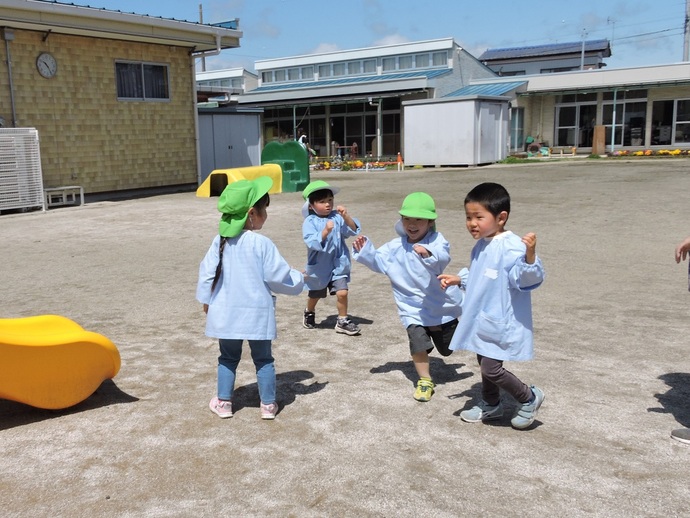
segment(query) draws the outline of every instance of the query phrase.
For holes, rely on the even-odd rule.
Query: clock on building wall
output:
[[[46,78],[51,78],[55,76],[57,69],[57,62],[55,58],[49,53],[41,53],[38,57],[36,61],[37,69],[40,75]]]

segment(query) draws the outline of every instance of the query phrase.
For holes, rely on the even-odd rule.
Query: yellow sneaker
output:
[[[414,395],[414,399],[421,402],[426,402],[430,400],[434,392],[435,385],[431,379],[423,377],[418,380],[415,391]]]

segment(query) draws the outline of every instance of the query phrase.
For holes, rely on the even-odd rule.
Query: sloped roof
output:
[[[523,85],[527,84],[527,81],[516,81],[512,82],[503,82],[483,84],[469,85],[448,94],[443,97],[459,97],[479,95],[482,96],[502,96],[509,92],[518,88]]]
[[[0,11],[0,26],[4,27],[72,35],[187,47],[196,52],[239,47],[242,34],[238,29],[236,20],[218,24],[205,24],[199,23],[78,5],[56,0],[2,0]]]
[[[536,57],[543,57],[581,53],[582,49],[582,41],[562,43],[532,46],[492,49],[487,50],[479,56],[478,61],[487,61]],[[603,57],[610,57],[611,53],[610,44],[607,39],[593,40],[585,41],[585,53],[602,52]]]
[[[353,77],[344,77],[336,79],[294,83],[269,83],[248,92],[246,94],[263,93],[278,91],[306,89],[353,84],[371,83],[389,81],[394,81],[399,79],[418,78],[432,79],[452,72],[449,68],[437,70],[417,71],[413,72]]]

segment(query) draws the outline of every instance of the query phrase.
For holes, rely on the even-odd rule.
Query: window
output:
[[[580,96],[570,95],[565,95],[561,97],[561,102],[567,101],[571,104],[557,106],[556,113],[556,123],[554,136],[556,146],[581,147],[592,147],[593,141],[593,135],[596,118],[596,113],[597,109],[596,102],[575,102],[575,98]]]
[[[357,75],[361,74],[361,62],[357,61],[353,61],[355,62],[349,62],[348,65],[348,74],[351,75]]]
[[[685,143],[690,142],[690,100],[676,100],[676,121],[674,141],[676,143]]]
[[[511,149],[523,151],[524,141],[524,108],[511,108],[510,131]]]
[[[288,76],[288,80],[292,81],[296,81],[300,79],[300,69],[298,68],[291,68],[290,70],[289,68],[287,72]]]
[[[366,74],[376,73],[377,66],[376,65],[376,61],[375,59],[372,59],[368,60],[364,60],[363,63],[363,72]]]
[[[415,67],[418,68],[428,68],[430,63],[429,58],[429,54],[419,54],[415,56]]]
[[[142,100],[146,101],[159,100],[166,100],[170,99],[168,76],[168,67],[165,65],[159,65],[147,63],[116,62],[116,74],[117,96],[120,99]]]
[[[556,145],[561,146],[576,146],[577,114],[577,106],[563,106],[558,109],[556,132],[557,139],[556,141]]]
[[[397,58],[393,57],[382,58],[382,70],[385,71],[392,71],[396,70],[396,59]]]
[[[333,76],[344,76],[346,72],[346,67],[345,63],[336,63],[334,64],[333,65]]]
[[[283,70],[275,70],[274,73],[275,81],[278,82],[282,82],[286,80],[286,70],[282,69]]]
[[[443,52],[434,52],[432,55],[432,63],[434,67],[441,66],[446,66],[448,65],[447,60],[447,54],[444,50]]]
[[[320,79],[330,77],[332,76],[331,65],[329,64],[327,65],[319,65],[318,69],[319,77]]]
[[[269,83],[273,82],[273,75],[272,71],[268,71],[270,72],[263,72],[262,75],[262,82],[265,83]]]
[[[618,101],[625,99],[643,99],[647,97],[647,90],[641,89],[643,90],[618,90],[615,92],[615,96]],[[603,101],[612,101],[614,97],[614,92],[603,92]]]
[[[301,68],[301,78],[304,80],[313,80],[314,78],[314,67],[312,66],[306,66]]]
[[[606,127],[606,144],[617,146],[640,146],[644,145],[645,136],[644,129],[646,125],[646,102],[642,101],[640,102],[617,102],[615,106],[615,134],[614,132],[614,120],[613,115],[614,107],[613,103],[605,103],[603,106],[603,123]],[[612,134],[616,137],[612,141]]]
[[[400,56],[398,60],[399,69],[402,70],[407,69],[411,69],[413,66],[413,57],[411,56]]]
[[[570,67],[564,67],[548,68],[540,69],[540,74],[556,73],[563,72],[571,71],[575,70],[579,70],[581,68],[578,66],[574,66]]]
[[[557,97],[557,103],[563,103],[586,102],[597,102],[597,93],[578,93],[576,94],[565,94]]]

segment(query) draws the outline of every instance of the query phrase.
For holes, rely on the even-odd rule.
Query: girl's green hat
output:
[[[339,188],[330,185],[326,182],[322,180],[317,180],[308,184],[305,188],[303,192],[303,196],[306,201],[311,194],[317,191],[324,190],[330,190],[334,195],[339,192]]]
[[[437,216],[434,201],[432,197],[426,193],[422,192],[416,192],[408,195],[403,201],[399,214],[402,216],[421,219],[436,220]]]
[[[274,181],[269,177],[264,176],[251,180],[244,179],[229,184],[223,191],[218,201],[217,208],[223,214],[219,226],[219,233],[221,237],[235,237],[240,234],[245,225],[247,218],[249,209],[271,189]]]

